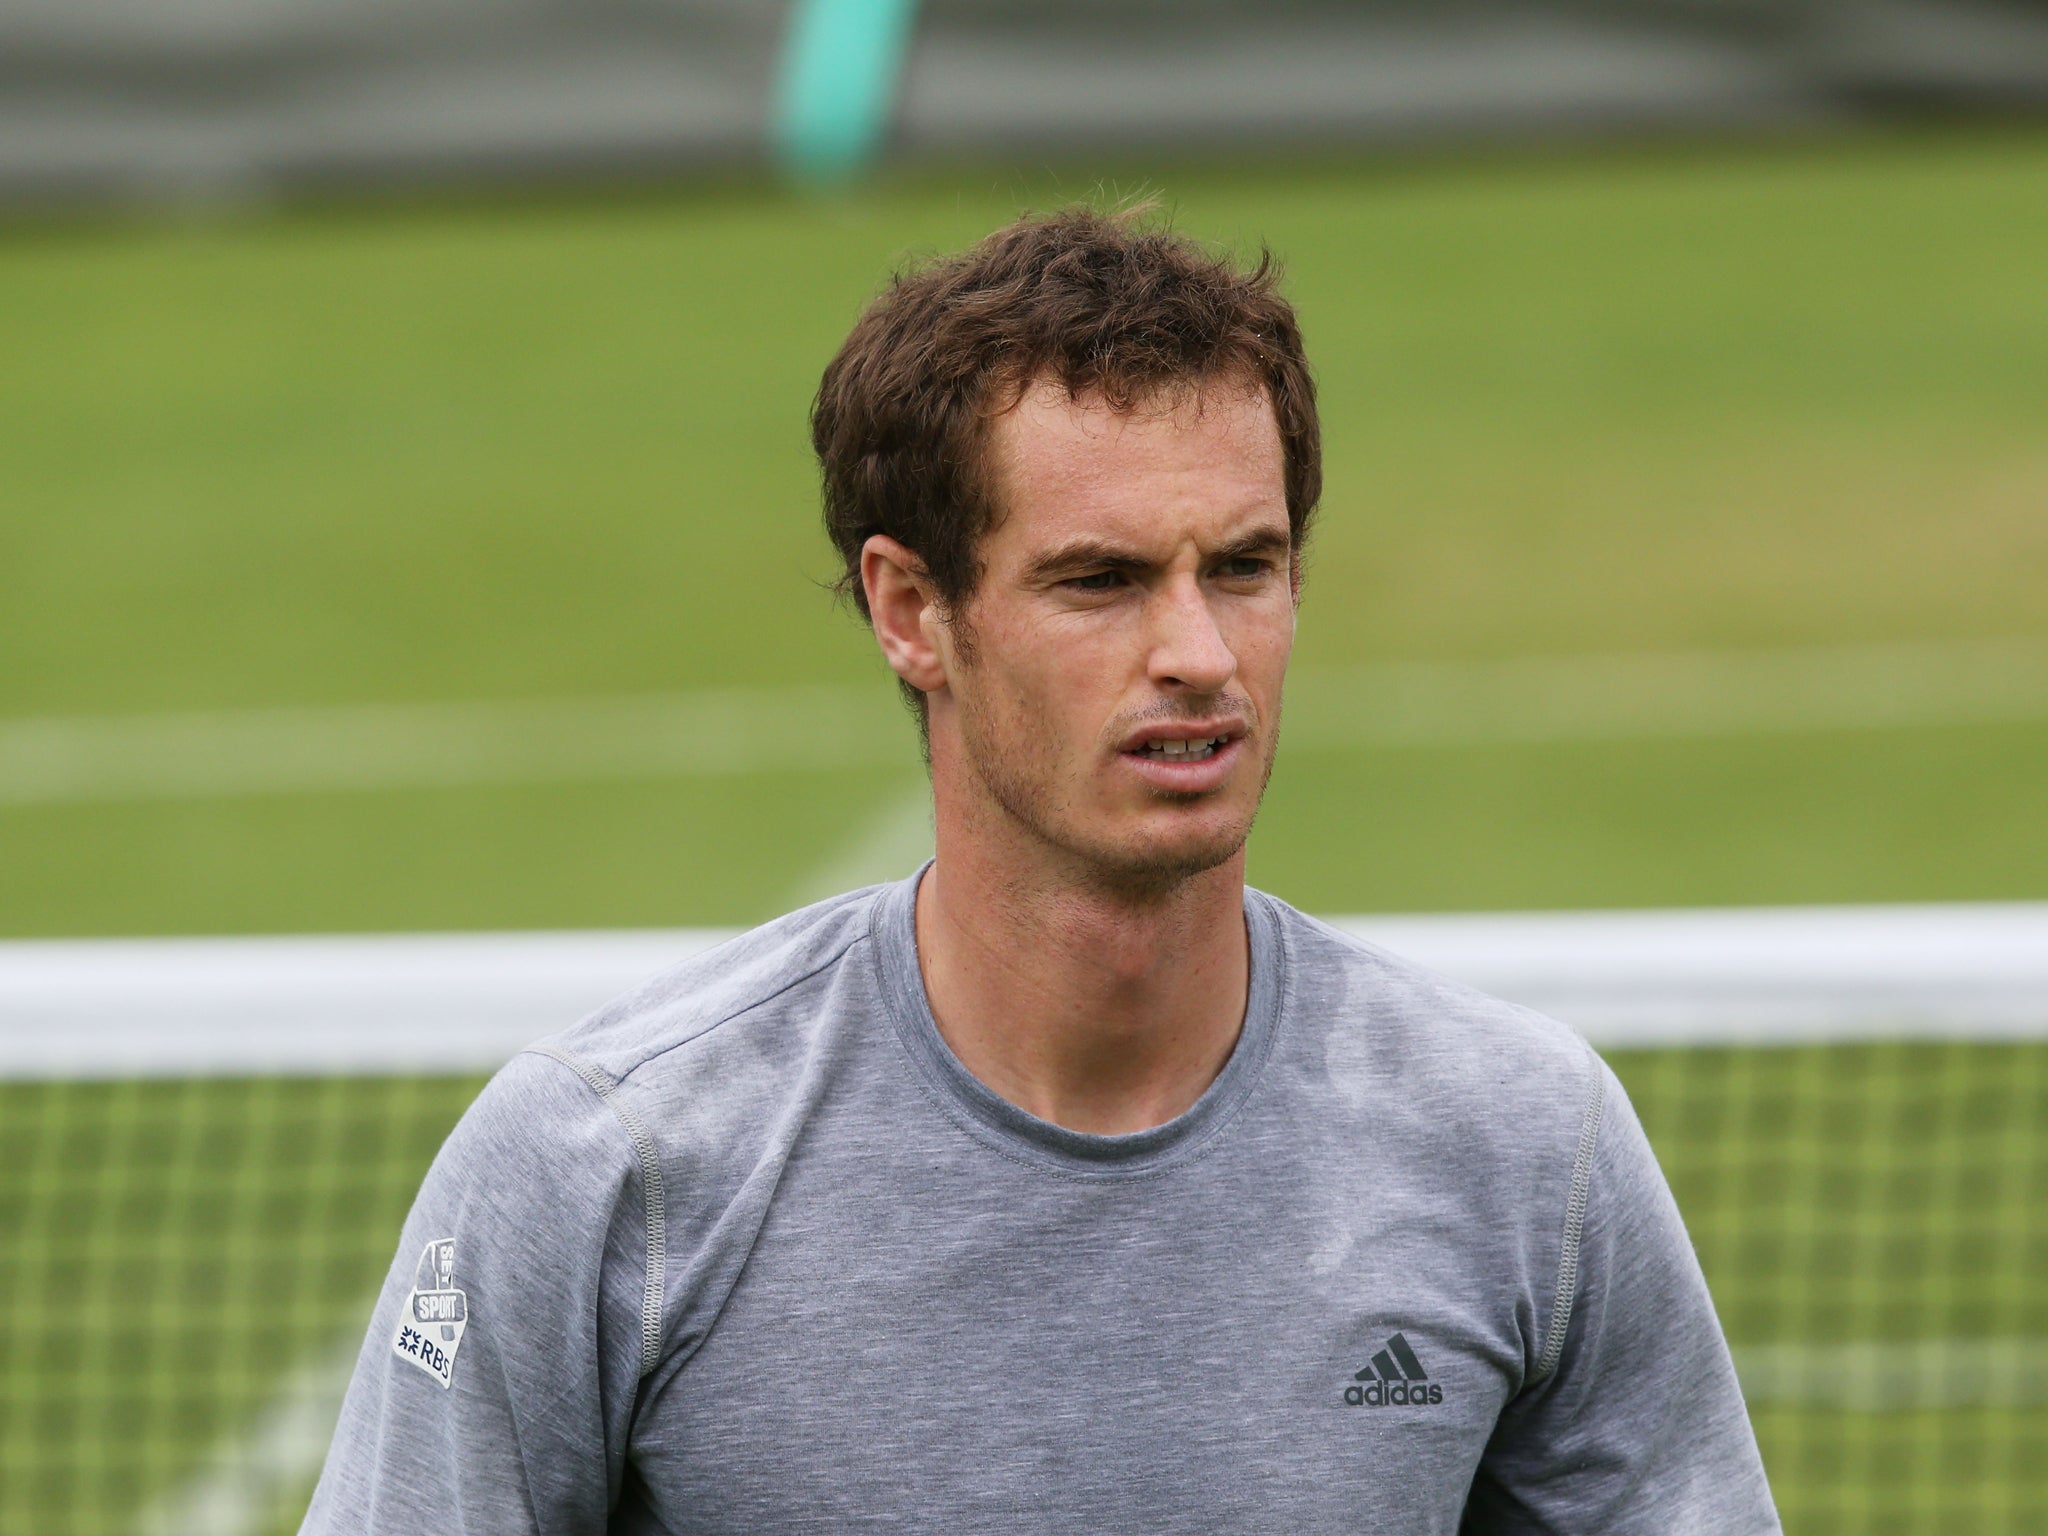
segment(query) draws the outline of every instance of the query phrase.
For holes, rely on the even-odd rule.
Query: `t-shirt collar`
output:
[[[924,988],[916,949],[915,900],[929,861],[913,875],[881,892],[870,917],[874,954],[891,1021],[927,1091],[944,1113],[977,1139],[1010,1156],[1071,1176],[1114,1178],[1155,1174],[1194,1155],[1223,1129],[1254,1088],[1277,1031],[1285,980],[1285,934],[1270,898],[1247,888],[1244,908],[1250,956],[1247,1008],[1239,1039],[1222,1070],[1191,1108],[1164,1124],[1128,1134],[1100,1135],[1072,1130],[1041,1119],[993,1092],[961,1063],[937,1029]]]

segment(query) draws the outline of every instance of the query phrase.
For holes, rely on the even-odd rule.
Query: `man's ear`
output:
[[[862,549],[860,574],[875,636],[887,662],[903,681],[920,692],[931,693],[945,686],[947,677],[935,636],[942,619],[925,566],[912,550],[891,537],[879,534],[868,537]]]

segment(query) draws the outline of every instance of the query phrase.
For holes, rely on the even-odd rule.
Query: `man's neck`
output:
[[[1249,977],[1249,951],[1243,911],[1243,853],[1162,893],[1135,896],[1066,872],[1031,868],[1036,861],[1013,859],[970,836],[949,838],[942,823],[937,860],[920,885],[915,918],[923,983],[941,1034],[963,1065],[995,1093],[1044,1120],[1087,1133],[1120,1134],[1160,1125],[1190,1108],[1227,1062],[1243,1025]]]

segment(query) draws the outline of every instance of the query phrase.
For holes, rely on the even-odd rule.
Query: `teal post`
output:
[[[798,180],[819,186],[842,182],[858,174],[878,150],[887,127],[914,18],[915,0],[793,0],[783,50],[775,107],[775,155],[782,168]]]

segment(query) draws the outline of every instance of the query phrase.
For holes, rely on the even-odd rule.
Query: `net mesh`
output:
[[[2048,1528],[2048,1142],[2048,1042],[1888,1041],[1753,1049],[1699,1049],[1607,1053],[1642,1112],[1713,1289],[1788,1533],[2035,1532]]]
[[[419,1178],[480,1077],[0,1082],[0,1536],[229,1535],[293,1530],[309,1493],[372,1298]],[[2030,1532],[2048,1529],[2048,1065],[2048,1043],[1943,1041],[1609,1051],[1643,1116],[1691,1229],[1729,1334],[1788,1531],[1795,1533]]]
[[[8,1536],[87,1536],[172,1531],[220,1536],[296,1529],[375,1290],[421,1175],[481,1079],[305,1078],[0,1083],[0,1532]]]

